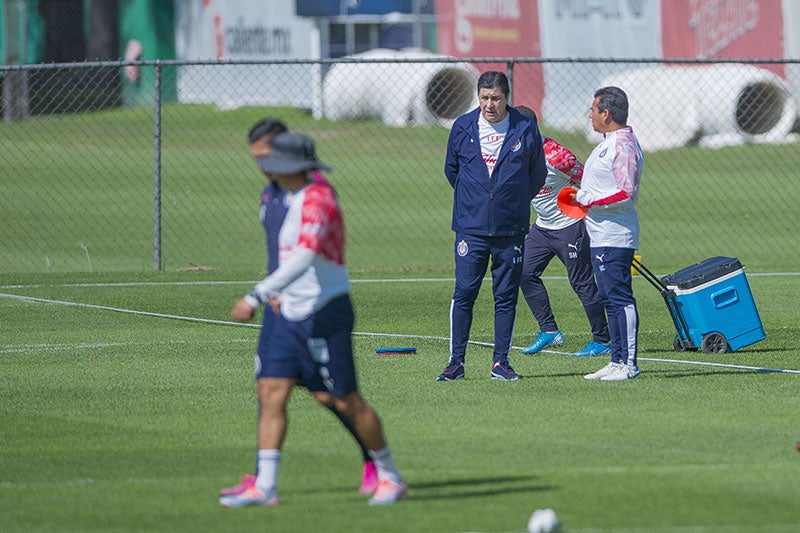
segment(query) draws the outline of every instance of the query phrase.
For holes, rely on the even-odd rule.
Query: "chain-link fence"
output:
[[[798,271],[800,259],[794,226],[798,214],[800,153],[794,99],[776,71],[795,65],[791,62],[723,63],[589,60],[561,61],[503,59],[457,61],[408,57],[395,59],[204,63],[174,61],[47,64],[2,67],[4,123],[0,123],[0,272],[140,271],[210,268],[248,277],[264,268],[264,236],[257,216],[264,179],[248,155],[247,130],[267,115],[283,119],[292,129],[309,133],[318,143],[318,156],[336,170],[329,176],[341,199],[348,231],[348,262],[351,273],[448,275],[453,266],[450,221],[453,193],[443,174],[444,153],[451,120],[477,105],[475,82],[480,71],[506,70],[512,82],[512,102],[536,108],[542,131],[585,159],[600,137],[590,131],[588,112],[597,78],[624,87],[631,98],[630,124],[639,135],[647,155],[640,193],[641,251],[646,264],[666,273],[713,255],[738,256],[750,271]]]

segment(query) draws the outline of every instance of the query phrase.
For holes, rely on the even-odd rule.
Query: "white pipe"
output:
[[[475,68],[466,63],[337,63],[331,67],[324,79],[323,90],[325,117],[330,120],[378,119],[391,126],[400,127],[408,125],[433,124],[450,127],[455,119],[478,106],[477,93],[478,74]],[[415,49],[392,50],[386,49],[375,49],[348,57],[352,58],[393,60],[400,59],[438,58],[446,57]]]
[[[784,81],[770,71],[749,65],[722,64],[709,66],[661,66],[627,70],[608,77],[599,86],[615,85],[625,90],[629,97],[630,111],[628,122],[637,134],[643,149],[653,151],[680,147],[696,143],[701,146],[716,147],[747,143],[785,143],[794,137],[790,133],[797,115],[796,105]],[[591,134],[592,140],[596,140],[596,134]]]

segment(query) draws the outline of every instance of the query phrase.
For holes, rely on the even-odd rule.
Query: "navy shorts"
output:
[[[292,321],[276,316],[265,318],[257,352],[256,373],[257,378],[280,378],[297,379],[311,391],[327,391],[337,398],[357,390],[357,384],[352,349],[352,333],[354,322],[354,314],[349,295],[343,295],[336,298],[305,320]],[[266,308],[265,315],[271,311]]]

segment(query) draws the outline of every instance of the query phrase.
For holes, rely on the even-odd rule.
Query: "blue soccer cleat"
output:
[[[578,357],[592,357],[600,355],[607,355],[611,353],[611,345],[591,341],[580,351],[574,353],[571,355]]]
[[[534,354],[539,352],[545,348],[551,346],[560,346],[563,344],[564,340],[563,334],[559,331],[553,332],[540,332],[532,343],[528,346],[521,349],[521,354]]]

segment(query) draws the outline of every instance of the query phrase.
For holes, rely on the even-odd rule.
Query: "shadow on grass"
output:
[[[694,354],[701,355],[715,355],[706,353],[698,349],[681,351],[671,350],[667,350],[656,348],[640,348],[638,351],[639,355],[648,354],[661,355],[664,359],[671,356],[686,357],[690,356]],[[720,357],[731,357],[760,354],[765,353],[782,353],[795,350],[792,348],[776,348],[752,348],[740,349],[735,352],[726,352],[722,354],[715,354]]]
[[[772,372],[757,370],[714,370],[694,371],[686,369],[681,371],[675,370],[652,370],[648,368],[645,372],[649,375],[657,375],[661,378],[673,379],[678,378],[689,378],[728,375],[738,375],[761,374],[772,373]]]
[[[409,487],[409,499],[418,500],[431,500],[454,499],[500,495],[515,493],[538,492],[553,491],[556,487],[548,485],[538,485],[534,483],[536,476],[499,476],[493,477],[458,479],[411,483]]]
[[[765,370],[739,369],[701,370],[703,371],[687,369],[682,370],[668,369],[652,369],[649,365],[643,367],[640,363],[640,368],[642,372],[641,378],[645,378],[652,375],[662,378],[679,378],[702,377],[718,375],[737,375],[760,374],[774,373],[776,372]],[[574,373],[543,374],[539,375],[522,375],[521,377],[525,379],[543,379],[579,377],[582,379],[586,372],[578,372]]]
[[[455,499],[532,492],[542,492],[554,490],[556,487],[548,485],[535,485],[535,476],[499,476],[492,477],[457,479],[451,479],[438,481],[416,482],[409,483],[409,494],[408,499],[417,500],[434,500]],[[320,488],[297,491],[304,494],[337,492],[350,493],[354,492],[354,487]]]

